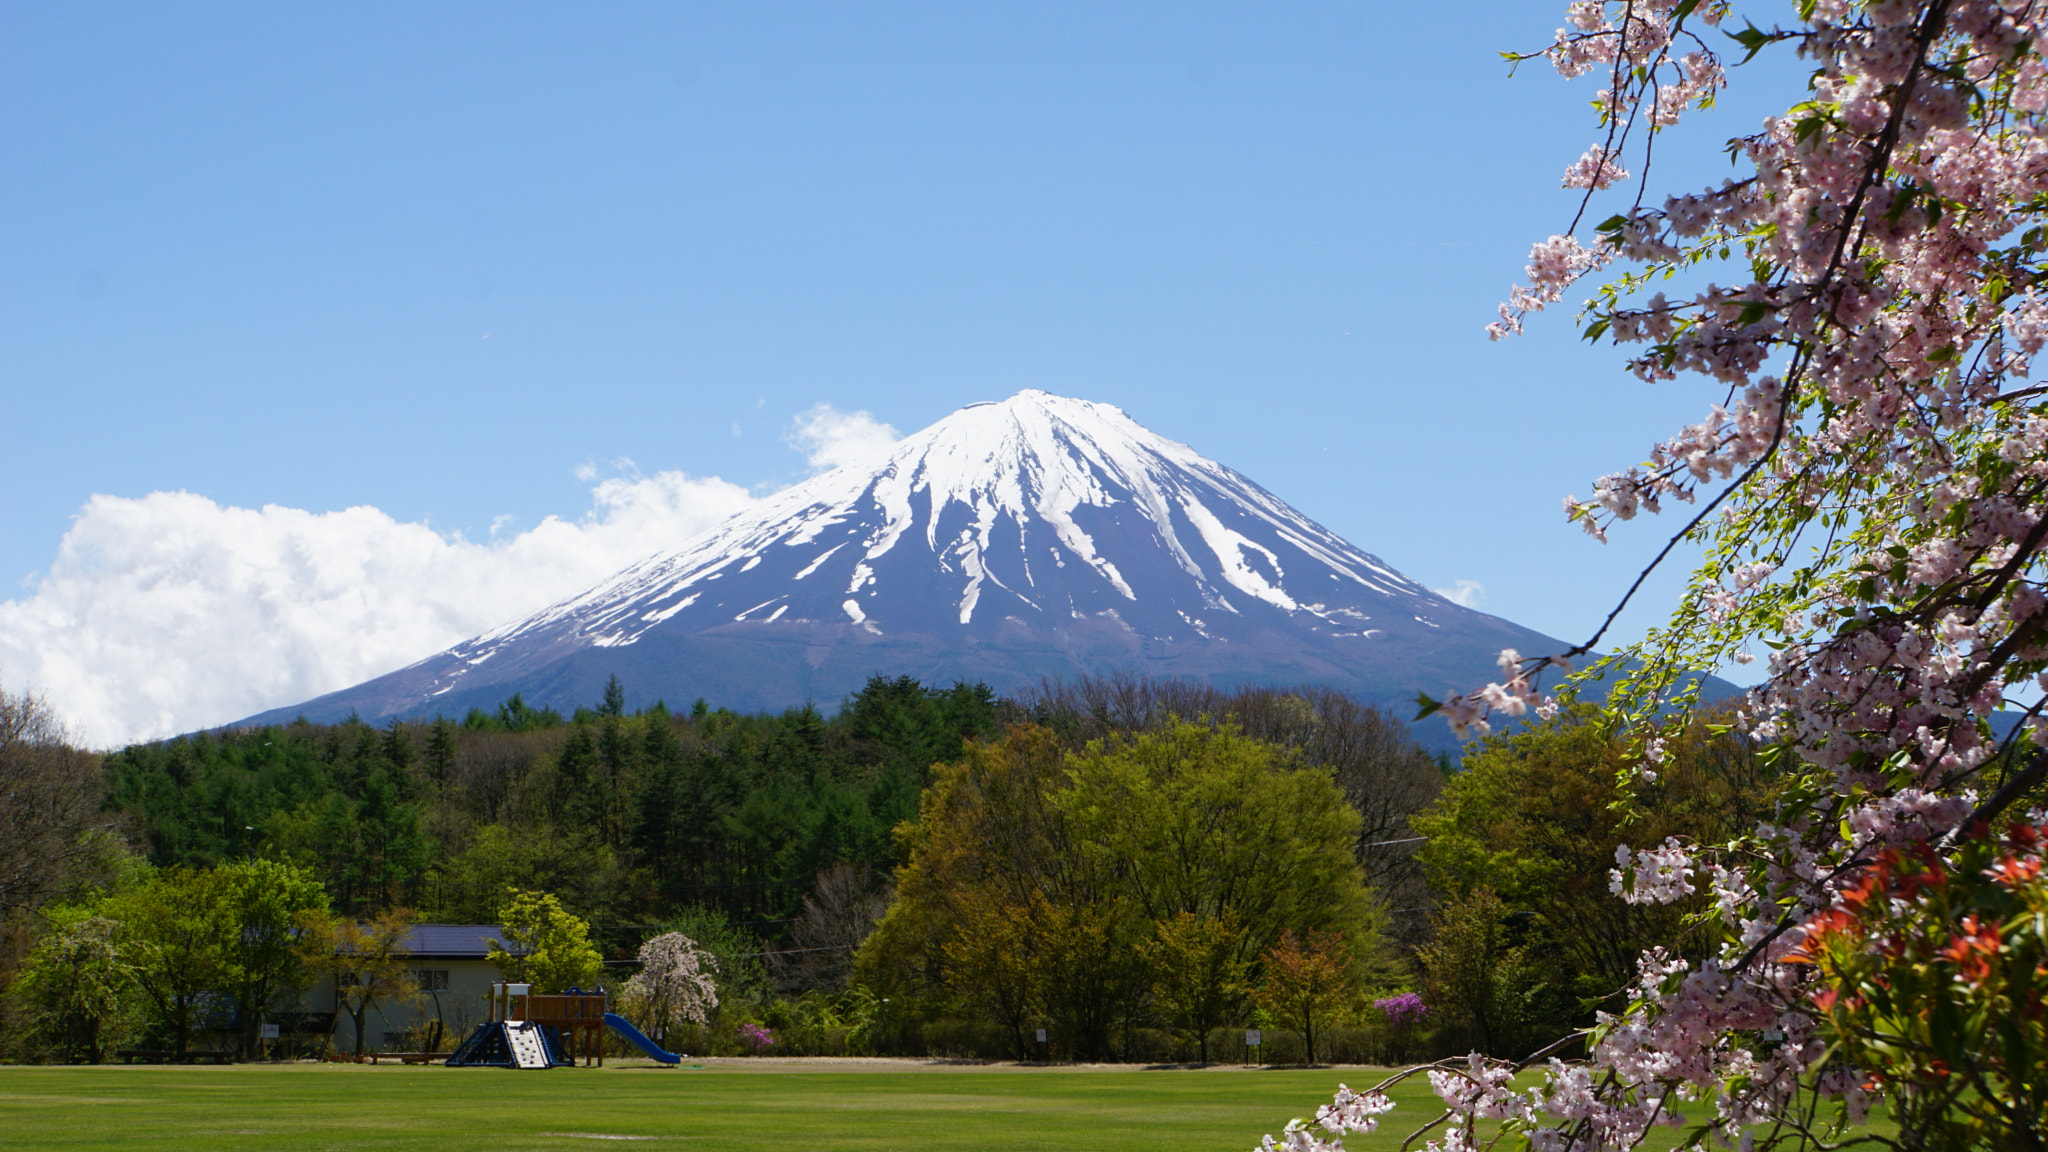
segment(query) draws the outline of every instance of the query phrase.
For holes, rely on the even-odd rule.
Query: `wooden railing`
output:
[[[601,994],[541,994],[528,997],[525,1004],[525,1019],[554,1027],[592,1026],[601,1025],[607,1008],[607,997]]]

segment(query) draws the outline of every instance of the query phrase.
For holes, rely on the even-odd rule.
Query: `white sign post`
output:
[[[274,1040],[279,1038],[281,1028],[275,1023],[264,1023],[259,1026],[259,1038],[265,1040]]]
[[[1245,1041],[1248,1056],[1251,1049],[1259,1049],[1260,1057],[1260,1063],[1263,1063],[1262,1031],[1258,1029],[1247,1029],[1245,1033]]]

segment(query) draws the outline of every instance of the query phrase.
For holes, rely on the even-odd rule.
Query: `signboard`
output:
[[[1042,1044],[1047,1042],[1048,1034],[1046,1028],[1040,1028],[1036,1030],[1036,1038],[1037,1042]]]
[[[1255,1047],[1262,1046],[1262,1034],[1261,1030],[1255,1029],[1248,1029],[1245,1033],[1245,1044],[1249,1047]]]
[[[259,1039],[270,1040],[279,1038],[281,1028],[275,1023],[264,1023],[259,1026]]]

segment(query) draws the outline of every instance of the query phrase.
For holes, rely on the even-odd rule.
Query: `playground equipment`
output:
[[[603,1029],[608,1026],[656,1061],[670,1066],[680,1063],[681,1057],[664,1049],[621,1016],[606,1010],[609,997],[603,989],[588,993],[574,988],[559,994],[532,994],[530,984],[500,981],[491,984],[488,1019],[445,1061],[451,1067],[543,1068],[575,1065],[579,1039],[586,1066],[603,1064]]]
[[[631,1023],[615,1013],[605,1012],[603,1019],[606,1024],[653,1059],[664,1064],[673,1065],[680,1063],[681,1057],[664,1049],[643,1034]]]
[[[489,1017],[445,1062],[452,1067],[542,1068],[574,1065],[579,1039],[586,1064],[602,1064],[602,1037],[608,997],[602,989],[588,993],[576,988],[560,994],[533,995],[530,983],[493,982],[489,998]]]

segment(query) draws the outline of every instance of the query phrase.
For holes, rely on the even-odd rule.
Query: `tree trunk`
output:
[[[366,1001],[359,1007],[352,1007],[348,1009],[355,1031],[355,1054],[356,1062],[360,1063],[364,1057],[366,1040],[365,1023],[370,1004]]]
[[[173,1001],[177,1007],[174,1035],[174,1062],[182,1062],[183,1057],[189,1046],[190,1022],[190,1004],[184,996],[176,996]]]

